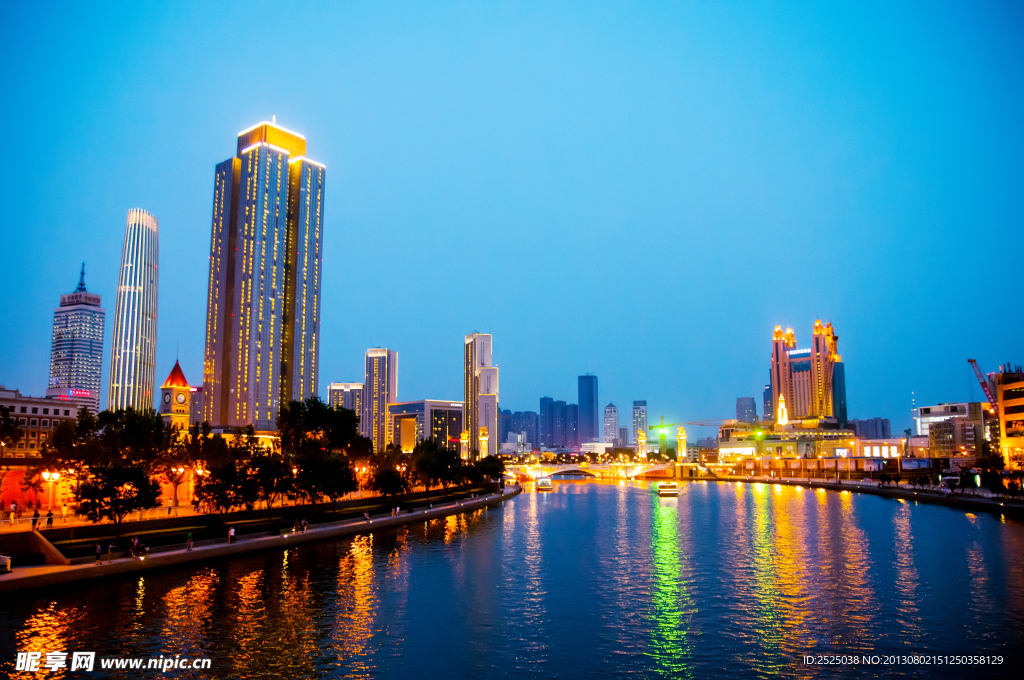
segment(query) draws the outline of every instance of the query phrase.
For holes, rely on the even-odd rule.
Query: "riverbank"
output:
[[[1024,504],[1018,501],[962,495],[961,493],[946,494],[936,491],[885,486],[878,486],[878,482],[852,481],[829,482],[811,479],[731,476],[725,477],[684,480],[682,481],[713,481],[736,482],[755,484],[759,483],[827,490],[855,492],[903,500],[941,505],[974,512],[978,511],[998,514],[1017,519],[1024,519]]]
[[[198,545],[191,550],[180,549],[152,554],[144,558],[120,557],[101,564],[57,565],[18,568],[12,573],[0,575],[0,592],[26,592],[39,588],[66,584],[85,580],[144,571],[265,550],[280,550],[298,544],[391,528],[417,522],[441,518],[498,504],[520,493],[523,487],[517,486],[486,495],[392,516],[388,515],[377,515],[370,518],[309,526],[305,531],[239,538],[234,544],[225,540],[214,544]]]

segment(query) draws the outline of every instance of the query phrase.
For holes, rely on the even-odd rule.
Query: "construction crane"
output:
[[[999,414],[997,403],[992,393],[987,380],[977,363],[974,359],[968,359],[969,364],[971,365],[980,384],[993,410],[993,413],[997,418]]]
[[[688,421],[680,423],[664,423],[664,416],[661,416],[660,423],[649,426],[649,430],[658,430],[660,445],[660,453],[664,455],[665,447],[665,441],[669,427],[677,427],[677,440],[681,442],[680,446],[685,448],[686,434],[684,426],[716,427],[722,425],[723,421],[720,419],[713,419],[694,421]],[[685,456],[686,453],[684,449],[682,452],[677,452],[677,455]]]

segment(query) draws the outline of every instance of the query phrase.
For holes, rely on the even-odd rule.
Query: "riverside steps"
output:
[[[118,556],[108,563],[105,552],[102,564],[96,565],[94,558],[83,564],[49,564],[44,566],[22,567],[10,573],[0,575],[0,593],[25,593],[43,587],[50,587],[98,578],[132,573],[212,559],[228,557],[266,550],[282,550],[295,545],[321,540],[382,530],[476,510],[499,504],[523,491],[520,485],[480,496],[436,504],[433,508],[423,508],[400,512],[396,515],[386,514],[371,515],[370,519],[348,520],[308,526],[305,531],[291,531],[268,535],[241,536],[232,544],[226,538],[199,543],[190,551],[181,546],[142,557]]]
[[[783,478],[736,476],[720,476],[697,479],[685,479],[681,481],[700,482],[730,482],[750,484],[769,484],[838,491],[855,492],[902,500],[940,505],[972,512],[987,512],[1017,519],[1024,519],[1024,502],[1014,499],[968,495],[958,492],[948,494],[923,488],[916,489],[907,487],[881,486],[877,481],[867,480],[849,480],[829,481],[801,478]]]

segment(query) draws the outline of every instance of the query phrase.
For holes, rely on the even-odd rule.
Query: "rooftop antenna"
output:
[[[272,116],[272,124],[276,125],[276,114]]]
[[[86,292],[86,287],[84,279],[85,269],[84,270],[85,264],[83,261],[82,265],[79,284],[75,292]]]

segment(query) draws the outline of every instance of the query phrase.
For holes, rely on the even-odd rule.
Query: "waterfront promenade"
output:
[[[439,504],[434,507],[406,512],[373,515],[368,519],[362,519],[310,525],[303,531],[240,537],[233,544],[224,539],[197,545],[190,551],[180,546],[143,557],[118,557],[108,562],[105,558],[98,565],[92,560],[85,564],[57,565],[18,568],[11,573],[0,575],[0,592],[20,592],[85,580],[135,572],[264,550],[284,549],[297,544],[390,528],[476,510],[500,503],[520,493],[522,486],[504,488],[491,494]]]

